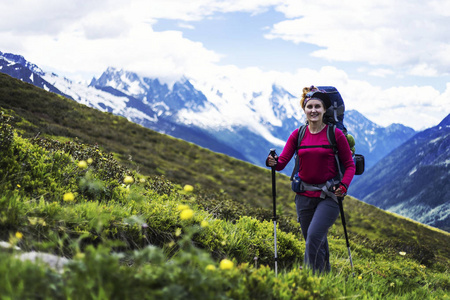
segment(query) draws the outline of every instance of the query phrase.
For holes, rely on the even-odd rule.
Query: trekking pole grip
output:
[[[271,148],[270,151],[269,155],[273,157],[274,158],[275,158],[277,154],[276,153],[276,149],[275,148]]]

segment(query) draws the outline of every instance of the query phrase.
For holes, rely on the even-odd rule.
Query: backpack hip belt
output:
[[[320,199],[325,199],[327,196],[331,198],[335,201],[338,202],[337,196],[334,194],[333,187],[334,187],[340,182],[334,179],[331,179],[324,183],[320,184],[310,184],[303,181],[301,182],[300,186],[302,190],[307,191],[321,191]]]

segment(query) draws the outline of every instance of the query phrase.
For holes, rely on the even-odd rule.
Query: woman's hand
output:
[[[341,183],[340,183],[338,187],[335,190],[335,195],[338,197],[344,197],[347,193],[347,189],[345,185]]]
[[[272,167],[276,166],[278,158],[278,157],[276,154],[275,157],[273,157],[270,155],[269,155],[266,160],[266,166],[271,167]]]

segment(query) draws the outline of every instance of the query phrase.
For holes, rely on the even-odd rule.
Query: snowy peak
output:
[[[145,94],[145,90],[149,87],[141,80],[139,76],[134,73],[116,69],[110,66],[100,77],[99,79],[93,78],[91,81],[90,86],[97,87],[111,87],[126,94],[139,98],[141,98]]]
[[[169,108],[171,103],[175,107],[181,107],[195,111],[199,111],[203,108],[208,101],[205,95],[200,91],[194,88],[190,81],[184,78],[183,81],[179,81],[174,84],[171,94],[169,94]]]
[[[9,62],[12,64],[16,64],[24,67],[28,69],[32,72],[37,74],[41,76],[45,73],[37,66],[25,60],[23,56],[10,53],[4,53],[0,51],[0,57]]]
[[[69,98],[72,98],[64,93],[46,80],[44,77],[45,73],[40,69],[36,66],[27,62],[20,56],[16,56],[8,54],[0,55],[0,72],[5,73],[11,76],[20,80],[34,85],[47,91],[57,93]],[[36,70],[37,72],[32,71]]]
[[[171,89],[167,84],[163,84],[156,78],[142,77],[135,73],[117,69],[110,66],[98,79],[93,78],[89,85],[103,90],[108,87],[127,95],[131,96],[152,107],[157,111],[159,115],[164,115],[168,116],[172,115],[177,111],[186,108],[193,110],[198,110],[202,108],[207,101],[206,97],[199,91],[195,89],[188,79],[184,78],[179,81],[175,82]]]
[[[275,115],[279,120],[283,120],[287,118],[292,118],[294,117],[298,119],[302,119],[301,109],[299,103],[299,99],[287,91],[283,88],[274,84],[272,87],[272,91],[269,99],[273,109]]]

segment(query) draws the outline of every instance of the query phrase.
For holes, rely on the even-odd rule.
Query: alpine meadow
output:
[[[302,266],[305,244],[296,219],[294,198],[288,175],[277,174],[277,215],[278,275],[274,269],[274,236],[270,169],[257,166],[148,129],[113,114],[102,112],[0,73],[0,259],[0,299],[450,299],[450,234],[382,210],[346,195],[344,207],[354,266],[354,271],[350,266],[343,228],[339,217],[329,233],[332,270],[329,274],[318,276]]]

